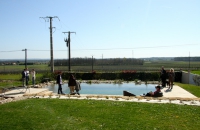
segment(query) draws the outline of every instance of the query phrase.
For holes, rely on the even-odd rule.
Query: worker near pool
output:
[[[152,92],[152,91],[146,94],[143,94],[143,96],[147,96],[158,97],[162,97],[163,95],[163,93],[161,91],[161,87],[159,85],[155,87],[156,89],[156,91]]]

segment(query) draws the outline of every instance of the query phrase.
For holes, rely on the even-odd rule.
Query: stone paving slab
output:
[[[164,88],[161,90],[163,93],[163,97],[174,97],[189,98],[197,98],[197,97],[187,91],[180,87],[176,85],[174,85],[172,90],[171,90],[168,88]]]
[[[16,89],[9,91],[5,92],[4,97],[12,97],[10,98],[22,97],[27,94],[30,94],[28,95],[33,94],[31,95],[36,94],[43,92],[48,90],[45,88],[28,88],[26,92],[21,92],[21,90],[20,89]],[[3,95],[2,93],[1,95]]]

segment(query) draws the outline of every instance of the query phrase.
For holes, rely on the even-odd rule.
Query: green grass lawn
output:
[[[7,71],[11,72],[16,71],[20,71],[20,72],[24,70],[25,66],[23,65],[6,65],[4,66],[0,66],[0,71]],[[40,65],[29,65],[27,66],[30,72],[32,69],[35,69],[37,73],[37,70],[50,70],[50,67],[48,65],[42,64]]]
[[[3,80],[20,80],[22,77],[21,73],[19,74],[0,74],[0,79]],[[36,73],[36,78],[38,78],[42,76],[42,74],[40,73]]]
[[[25,100],[0,105],[0,116],[1,114],[0,129],[3,130],[26,130],[30,129],[41,130],[87,130],[97,130],[104,129],[108,130],[112,129],[127,130],[133,129],[144,130],[144,129],[149,130],[171,130],[175,129],[182,130],[196,130],[200,128],[200,107],[196,106],[179,105],[171,104],[158,104],[146,103],[124,102],[111,101],[83,100],[79,100],[45,99],[29,99]]]
[[[4,87],[18,86],[22,85],[21,76],[22,78],[21,74],[0,74],[0,89]],[[40,73],[36,73],[36,83],[39,83],[40,81],[40,77],[42,77],[42,74]],[[31,85],[31,78],[29,82]]]
[[[0,79],[3,80],[20,80],[22,76],[20,75],[22,74],[0,74]]]
[[[191,71],[191,73],[200,75],[200,70],[196,70],[198,71]]]

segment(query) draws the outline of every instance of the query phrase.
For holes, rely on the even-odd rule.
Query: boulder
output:
[[[123,91],[123,96],[137,96],[127,91]]]

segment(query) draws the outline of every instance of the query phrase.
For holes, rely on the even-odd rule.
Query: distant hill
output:
[[[143,60],[146,61],[173,61],[174,59],[174,57],[152,57],[148,58],[138,58]]]
[[[188,60],[193,61],[200,61],[200,57],[152,57],[148,58],[139,58],[142,59],[145,61],[190,61]]]

